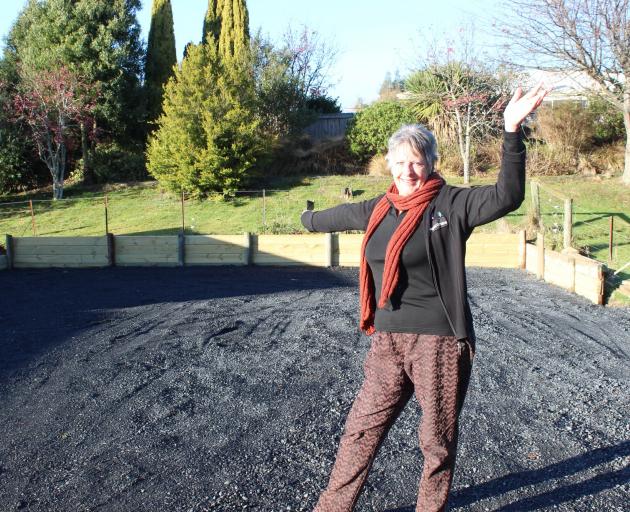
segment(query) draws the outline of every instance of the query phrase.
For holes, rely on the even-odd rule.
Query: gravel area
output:
[[[89,270],[20,270],[0,272],[0,511],[294,511],[311,510],[327,480],[344,420],[362,380],[362,364],[370,340],[357,331],[357,271],[353,269],[192,267],[184,268],[116,268]],[[472,380],[461,420],[460,449],[451,502],[452,511],[529,511],[538,510],[623,512],[630,501],[629,359],[630,351],[630,309],[599,307],[517,270],[469,269],[469,288],[478,337]],[[356,511],[413,512],[422,461],[416,436],[420,410],[413,398],[383,443]]]

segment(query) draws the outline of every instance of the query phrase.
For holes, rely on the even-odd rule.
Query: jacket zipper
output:
[[[444,302],[436,279],[431,247],[430,244],[430,222],[428,222],[429,229],[425,230],[425,244],[426,244],[430,270],[431,270],[432,278],[438,297],[443,308],[447,319],[454,335],[457,336],[454,326]],[[429,214],[428,220],[430,219],[436,208],[432,208]]]

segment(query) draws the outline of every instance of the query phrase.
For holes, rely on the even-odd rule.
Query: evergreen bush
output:
[[[268,151],[266,140],[259,128],[259,122],[255,114],[254,88],[249,63],[245,60],[235,59],[221,59],[213,45],[191,45],[181,67],[169,81],[165,89],[163,108],[165,113],[159,118],[158,127],[149,141],[147,153],[147,169],[167,189],[173,191],[183,190],[194,196],[204,196],[214,191],[226,194],[238,189],[260,157]]]
[[[599,97],[594,97],[589,100],[589,104],[586,110],[589,112],[593,122],[593,142],[597,145],[602,145],[619,141],[625,139],[626,135],[623,118],[623,114],[620,110],[615,108],[609,103]]]
[[[350,151],[359,161],[366,162],[376,154],[385,154],[387,150],[387,143],[391,135],[403,125],[417,122],[415,116],[409,108],[395,101],[384,101],[375,103],[360,111],[349,124],[348,130],[346,135]]]

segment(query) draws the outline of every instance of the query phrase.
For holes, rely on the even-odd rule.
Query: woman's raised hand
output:
[[[505,131],[510,132],[517,132],[523,120],[541,104],[545,96],[549,91],[540,83],[524,95],[521,87],[518,87],[505,109],[504,114]]]

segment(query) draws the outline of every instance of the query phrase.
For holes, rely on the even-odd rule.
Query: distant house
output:
[[[585,73],[581,71],[555,71],[533,70],[529,72],[529,77],[526,81],[527,87],[531,87],[542,81],[547,86],[553,88],[542,103],[552,106],[557,103],[568,101],[580,102],[586,107],[589,97],[601,90],[601,85],[594,80]]]

